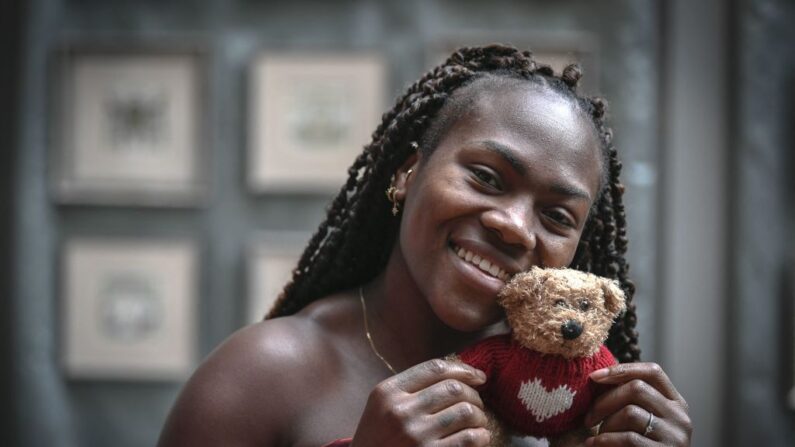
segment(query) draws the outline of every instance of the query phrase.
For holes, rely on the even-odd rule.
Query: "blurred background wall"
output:
[[[303,53],[372,52],[382,55],[387,71],[386,104],[430,66],[435,49],[449,42],[506,41],[528,46],[549,46],[551,41],[571,42],[590,52],[592,88],[610,99],[612,122],[624,164],[630,232],[630,259],[636,284],[644,359],[660,362],[692,406],[696,446],[795,445],[795,415],[786,405],[786,392],[795,380],[792,373],[795,316],[785,289],[794,269],[787,264],[793,245],[793,128],[795,7],[787,0],[686,1],[682,0],[532,1],[305,1],[277,2],[247,0],[161,1],[30,0],[5,2],[2,13],[2,129],[4,150],[0,156],[0,347],[0,395],[5,413],[0,431],[11,438],[4,446],[153,445],[182,381],[68,378],[63,369],[61,252],[66,242],[79,237],[189,239],[198,245],[197,311],[197,358],[201,358],[246,321],[248,248],[260,231],[313,231],[333,193],[252,193],[245,180],[251,66],[262,51]],[[61,203],[52,197],[52,152],[59,149],[52,131],[56,105],[57,62],[64,47],[100,44],[125,47],[185,45],[202,51],[203,144],[207,149],[207,195],[199,207],[105,206]]]

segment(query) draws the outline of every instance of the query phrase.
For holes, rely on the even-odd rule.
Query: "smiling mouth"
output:
[[[511,275],[501,268],[487,259],[484,258],[466,249],[451,243],[451,247],[458,257],[483,271],[491,276],[501,280],[506,281],[510,279]]]

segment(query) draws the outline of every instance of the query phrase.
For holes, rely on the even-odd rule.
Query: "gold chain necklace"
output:
[[[373,339],[369,330],[368,322],[367,313],[365,302],[363,294],[363,289],[360,285],[359,291],[359,295],[362,309],[365,331],[366,336],[368,340],[373,353],[378,357],[393,374],[397,374],[396,370],[392,367],[390,363],[380,354],[375,345]]]

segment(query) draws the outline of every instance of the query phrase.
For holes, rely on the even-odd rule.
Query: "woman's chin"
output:
[[[439,309],[436,313],[438,318],[449,328],[459,332],[468,333],[474,333],[488,329],[503,320],[503,315],[499,309],[466,308],[468,306],[460,306],[453,308]]]

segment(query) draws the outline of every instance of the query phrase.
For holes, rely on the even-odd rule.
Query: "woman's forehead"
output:
[[[515,156],[516,162],[524,165],[537,174],[542,170],[547,176],[566,178],[575,181],[593,195],[598,192],[602,170],[601,147],[593,124],[573,101],[547,88],[526,83],[529,87],[481,90],[468,101],[468,107],[451,123],[446,133],[442,135],[436,150],[446,152],[441,158],[447,158],[456,154],[470,153],[473,148],[487,148],[489,143],[495,143],[509,149]]]
[[[593,124],[575,102],[548,88],[525,82],[524,85],[483,90],[474,97],[466,111],[452,123],[447,134],[442,139],[451,138],[461,143],[471,140],[508,139],[519,149],[544,149],[565,158],[572,157],[585,163],[591,163],[600,159],[599,140]]]
[[[530,130],[561,133],[560,136],[573,135],[580,137],[595,136],[595,129],[575,101],[545,86],[526,82],[520,84],[496,86],[491,89],[484,89],[475,96],[467,113],[461,116],[461,119],[488,120],[495,124],[512,127],[519,131]]]

